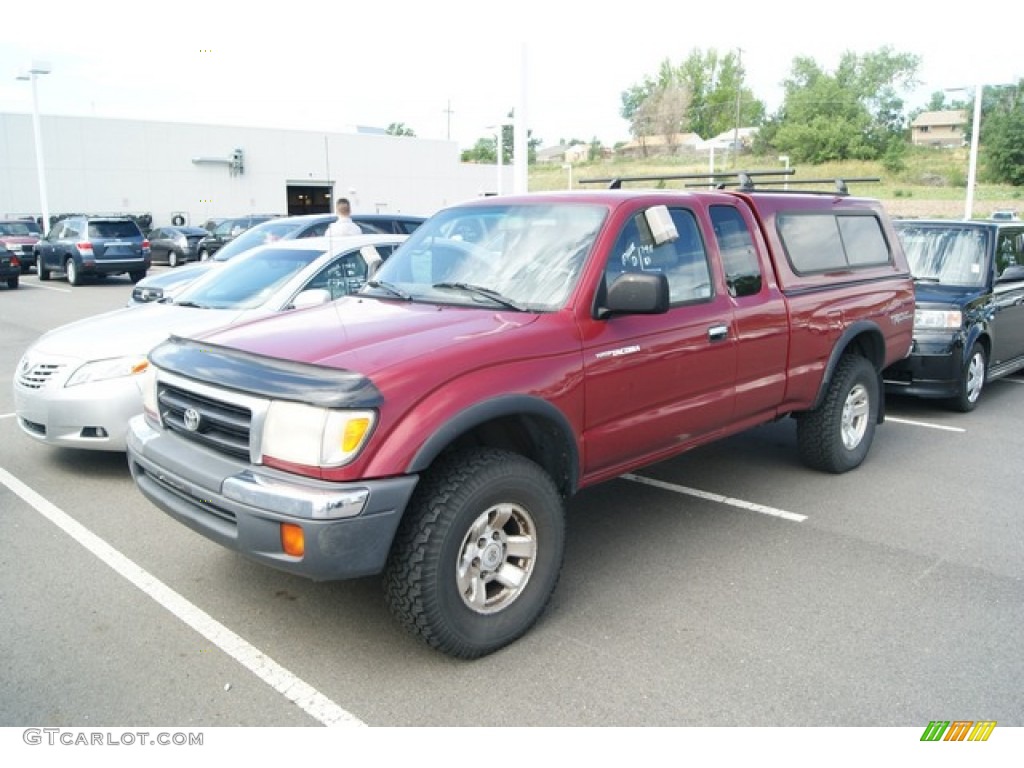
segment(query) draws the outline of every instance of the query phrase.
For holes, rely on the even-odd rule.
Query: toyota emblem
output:
[[[199,429],[201,421],[201,417],[198,411],[190,407],[185,409],[183,416],[183,421],[185,428],[189,431],[194,432]]]

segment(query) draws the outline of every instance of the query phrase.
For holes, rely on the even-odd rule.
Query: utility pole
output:
[[[742,53],[744,52],[742,48],[737,48],[736,92],[736,114],[734,130],[734,138],[732,150],[733,168],[737,167],[738,154],[739,150],[738,136],[738,132],[741,116],[741,97],[742,75]]]
[[[446,136],[447,140],[450,140],[450,136],[451,116],[453,114],[453,110],[451,109],[450,100],[448,100],[446,109],[442,111],[445,112],[447,117],[447,134]]]

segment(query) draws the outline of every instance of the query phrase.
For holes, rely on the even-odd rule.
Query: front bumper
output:
[[[34,390],[23,386],[16,381],[13,388],[17,421],[23,432],[33,438],[49,445],[89,450],[124,451],[129,420],[142,412],[142,396],[136,377],[125,377],[67,387],[63,386],[64,375]]]
[[[203,536],[268,566],[317,581],[346,579],[378,573],[383,569],[401,516],[418,481],[418,476],[404,476],[349,483],[329,483],[257,466],[208,450],[150,426],[142,415],[131,420],[128,433],[127,452],[131,473],[139,490],[157,507]],[[301,526],[305,541],[305,555],[298,557],[284,553],[280,528],[284,522]]]
[[[883,379],[887,391],[894,394],[905,394],[927,398],[947,398],[956,396],[959,391],[963,367],[964,347],[962,338],[958,335],[953,337],[927,338],[914,339],[910,355],[883,371]]]

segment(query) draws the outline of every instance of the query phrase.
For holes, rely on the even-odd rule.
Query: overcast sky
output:
[[[466,148],[515,107],[525,84],[526,110],[532,134],[548,146],[562,139],[599,139],[609,144],[628,138],[628,126],[619,116],[622,91],[656,72],[664,59],[679,64],[694,50],[741,51],[748,84],[773,112],[781,101],[780,82],[788,76],[795,56],[809,56],[831,72],[843,52],[869,53],[886,46],[921,57],[919,89],[907,95],[908,107],[922,106],[933,91],[984,83],[1017,82],[1024,74],[1019,3],[996,2],[950,5],[948,11],[899,0],[864,0],[846,4],[773,0],[691,3],[684,0],[632,2],[434,0],[357,3],[351,1],[249,4],[186,0],[151,5],[144,2],[19,0],[5,7],[0,33],[0,102],[0,111],[31,113],[31,87],[14,76],[34,59],[49,62],[53,71],[38,82],[40,113],[261,126],[328,131],[403,122],[423,138],[451,139]],[[977,21],[966,16],[972,8],[981,14]]]

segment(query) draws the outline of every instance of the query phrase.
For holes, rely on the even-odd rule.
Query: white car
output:
[[[339,239],[315,238],[277,242],[253,250],[204,275],[171,300],[131,306],[64,325],[43,335],[26,351],[15,371],[13,386],[17,420],[24,434],[50,445],[93,450],[124,451],[129,418],[143,411],[138,376],[148,368],[147,353],[172,333],[191,336],[223,326],[329,301],[357,290],[385,258],[406,239],[407,235],[362,235]]]

